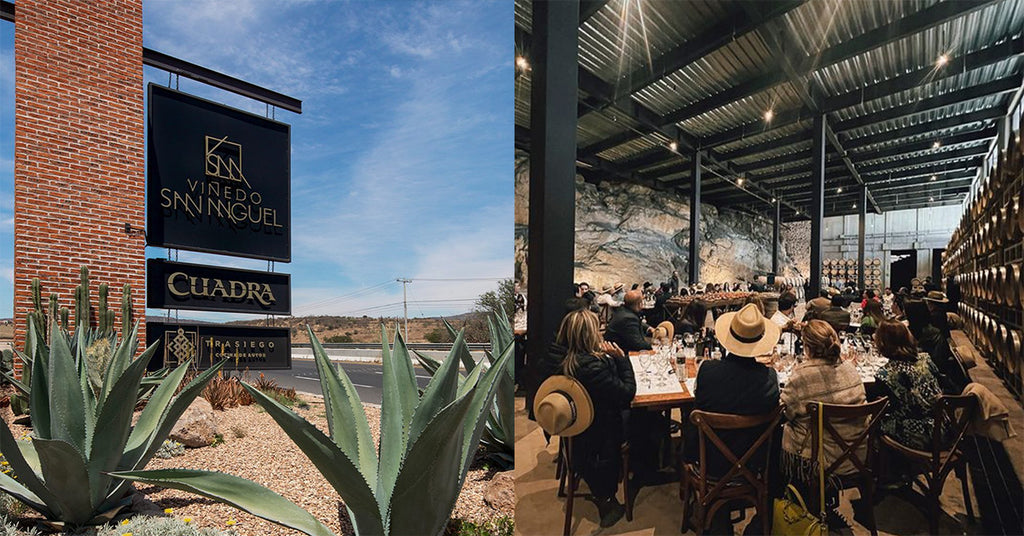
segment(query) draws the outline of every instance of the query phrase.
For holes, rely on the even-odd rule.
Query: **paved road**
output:
[[[315,362],[311,360],[292,359],[292,370],[274,370],[262,371],[267,378],[273,379],[281,386],[287,388],[294,388],[298,391],[316,394],[321,394],[320,384]],[[378,364],[366,363],[341,363],[364,403],[380,404],[382,399],[382,366]],[[425,388],[430,378],[430,374],[420,367],[415,367],[417,382],[421,388]],[[254,375],[258,375],[260,371],[253,370]]]

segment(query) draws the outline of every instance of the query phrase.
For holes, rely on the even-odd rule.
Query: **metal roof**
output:
[[[706,149],[703,201],[761,212],[771,210],[764,200],[776,195],[784,201],[783,218],[794,219],[809,203],[811,137],[809,131],[814,116],[823,113],[836,139],[826,147],[826,214],[853,214],[860,179],[866,186],[879,211],[961,202],[998,132],[996,125],[1020,96],[1024,71],[1024,0],[767,0],[756,2],[737,0],[590,0],[582,2],[579,35],[580,99],[577,144],[580,170],[588,180],[622,180],[688,192],[690,147]],[[517,144],[529,147],[529,70],[518,70],[516,88]],[[528,58],[533,0],[515,0],[517,54]],[[683,146],[675,152],[667,146],[677,133]],[[741,188],[734,179],[747,179]]]

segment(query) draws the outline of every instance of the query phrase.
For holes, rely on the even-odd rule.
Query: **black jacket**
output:
[[[594,408],[594,419],[590,427],[574,439],[574,463],[579,463],[586,481],[594,494],[601,497],[614,495],[620,469],[620,449],[625,437],[623,416],[628,410],[635,395],[636,385],[633,370],[628,358],[601,358],[591,355],[578,356],[578,365],[573,376],[587,389]]]
[[[708,360],[702,364],[696,377],[695,392],[695,408],[703,411],[743,415],[754,415],[768,413],[779,405],[780,393],[776,371],[749,358],[727,355],[720,360]],[[754,442],[763,430],[723,430],[718,432],[719,437],[726,443],[737,457],[741,457]],[[709,455],[709,474],[723,476],[730,468],[723,457]],[[690,425],[687,440],[687,458],[697,460],[698,452],[696,428]],[[717,450],[708,440],[708,451],[717,454]],[[748,467],[758,467],[757,463],[750,463]],[[758,459],[763,462],[764,457],[758,454]]]
[[[646,339],[643,325],[638,313],[624,306],[615,309],[606,329],[604,336],[605,340],[616,343],[625,352],[648,350],[652,348],[650,342]]]

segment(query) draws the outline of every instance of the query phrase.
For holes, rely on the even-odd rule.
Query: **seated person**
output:
[[[872,334],[879,325],[886,320],[882,305],[878,300],[869,300],[866,305],[862,308],[863,314],[861,321],[861,325],[860,329],[862,333],[868,335]]]
[[[715,323],[715,335],[727,352],[722,359],[704,361],[699,368],[695,384],[695,408],[704,411],[742,415],[755,415],[768,413],[779,405],[779,390],[777,373],[774,369],[757,362],[754,358],[771,352],[779,338],[780,328],[761,314],[754,305],[748,304],[737,312],[723,314]],[[756,430],[720,431],[719,436],[736,455],[741,455],[755,442],[761,431]],[[696,460],[697,434],[693,426],[687,426],[686,458]],[[714,475],[724,475],[730,467],[721,457],[710,457],[708,473]]]
[[[684,318],[679,325],[679,333],[683,334],[688,333],[697,333],[704,327],[707,313],[707,309],[703,301],[695,298],[687,307]]]
[[[621,470],[621,446],[624,437],[623,412],[629,408],[636,391],[635,379],[631,363],[622,350],[613,344],[601,341],[598,317],[588,310],[576,310],[566,315],[561,324],[557,338],[565,344],[566,352],[561,373],[577,379],[587,391],[593,404],[594,414],[593,424],[573,440],[573,462],[579,469],[598,507],[601,527],[611,527],[624,515],[624,507],[615,499]]]
[[[817,316],[823,311],[829,308],[831,304],[830,293],[826,290],[821,290],[818,297],[809,300],[806,305],[806,311],[802,321],[805,322],[811,319],[819,318]]]
[[[797,300],[796,295],[788,291],[781,294],[778,301],[778,309],[770,319],[775,323],[783,330],[781,337],[781,341],[791,352],[795,345],[795,341],[798,336],[795,332],[795,307]]]
[[[919,352],[913,336],[906,326],[897,321],[883,321],[874,333],[874,341],[880,353],[889,360],[875,375],[875,380],[870,393],[872,398],[889,397],[889,404],[880,424],[881,431],[907,447],[920,450],[930,450],[934,423],[931,415],[932,403],[942,392],[935,374],[936,370],[927,354]]]
[[[817,482],[817,463],[811,459],[811,435],[810,426],[814,426],[806,407],[809,402],[820,402],[834,404],[861,404],[866,402],[865,388],[854,365],[840,360],[841,345],[837,334],[830,324],[821,320],[810,320],[801,330],[805,359],[796,365],[790,375],[781,395],[788,421],[784,428],[782,442],[782,472],[791,478],[797,488],[809,482]],[[860,422],[834,422],[835,429],[848,441],[862,432],[866,423]],[[839,457],[843,449],[826,433],[823,442],[823,456],[826,466]],[[832,525],[841,519],[835,511],[838,501],[838,492],[834,489],[826,489],[826,512]],[[848,458],[835,470],[838,475],[856,473],[856,467]],[[861,445],[858,455],[864,460],[866,453],[866,445]]]
[[[816,318],[828,322],[837,333],[848,329],[850,324],[851,318],[849,311],[845,310],[846,301],[844,297],[840,295],[834,295],[831,299],[829,308],[817,314]]]
[[[904,304],[908,327],[917,343],[919,351],[927,353],[940,373],[938,379],[944,393],[949,394],[959,394],[969,381],[949,346],[947,337],[943,336],[941,329],[933,325],[931,313],[923,300],[907,300]]]
[[[653,333],[653,329],[643,323],[639,315],[642,304],[642,293],[637,290],[626,292],[624,299],[624,305],[615,309],[608,323],[604,336],[605,340],[615,343],[626,352],[652,349],[651,343],[644,337]]]

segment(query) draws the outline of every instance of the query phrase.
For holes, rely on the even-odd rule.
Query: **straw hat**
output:
[[[550,377],[542,383],[536,394],[534,405],[534,411],[537,423],[549,434],[570,437],[578,435],[587,429],[593,421],[594,412],[592,402],[588,393],[579,381],[571,377],[562,375],[556,375]]]
[[[611,285],[607,284],[602,287],[602,293],[603,293],[607,294],[612,292],[613,288]]]
[[[621,290],[624,288],[624,284],[621,282],[617,282],[614,286],[614,291],[617,292],[620,290]]]
[[[655,328],[654,339],[666,339],[670,341],[674,338],[674,326],[672,322],[668,321],[664,321]]]
[[[928,291],[928,292],[924,299],[928,301],[939,303],[949,303],[949,301],[944,293],[940,291],[932,291]]]
[[[715,323],[715,334],[722,345],[730,354],[746,357],[752,357],[764,355],[770,352],[778,341],[780,336],[780,327],[773,322],[763,316],[755,304],[747,304],[740,311],[721,315]]]

